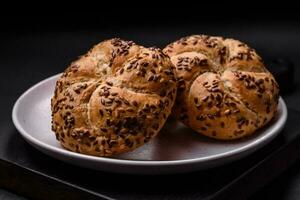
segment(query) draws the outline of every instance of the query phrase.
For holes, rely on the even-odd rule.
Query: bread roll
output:
[[[200,133],[207,136],[218,139],[227,140],[239,138],[253,133],[258,129],[270,121],[276,112],[279,95],[279,88],[273,76],[265,67],[260,56],[251,48],[244,43],[233,39],[225,39],[221,37],[214,37],[203,35],[193,35],[179,40],[168,45],[163,51],[170,56],[172,62],[175,66],[178,79],[178,92],[176,101],[173,111],[174,115],[187,126]]]
[[[137,45],[131,41],[126,41],[117,38],[105,41],[93,47],[88,53],[81,57],[70,65],[56,83],[55,92],[51,102],[52,114],[52,130],[56,133],[56,137],[64,148],[81,153],[99,156],[109,156],[130,151],[142,145],[157,135],[170,113],[175,100],[177,90],[176,81],[174,74],[175,69],[170,60],[161,50],[154,48],[146,48]]]

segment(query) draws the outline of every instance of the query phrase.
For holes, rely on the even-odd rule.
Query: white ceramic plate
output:
[[[265,127],[252,136],[240,140],[225,142],[227,141],[219,141],[207,138],[196,133],[179,123],[170,120],[165,126],[158,137],[141,147],[132,152],[124,154],[111,158],[98,157],[81,154],[73,152],[63,149],[55,138],[54,134],[51,130],[51,117],[50,102],[54,89],[55,83],[60,75],[55,75],[35,85],[25,92],[17,101],[14,106],[12,115],[14,124],[26,141],[39,150],[57,159],[76,165],[98,170],[123,173],[146,174],[155,174],[178,173],[204,169],[224,164],[250,154],[270,141],[282,130],[287,118],[287,110],[284,101],[280,98],[277,116]]]

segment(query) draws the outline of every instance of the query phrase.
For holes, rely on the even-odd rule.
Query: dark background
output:
[[[43,2],[38,3],[45,9],[25,9],[21,3],[13,12],[2,13],[0,17],[1,26],[0,41],[0,70],[1,74],[0,83],[1,98],[0,103],[1,111],[6,114],[10,113],[14,102],[21,93],[37,82],[64,70],[69,63],[80,55],[85,53],[91,46],[105,39],[116,37],[134,41],[145,46],[156,46],[162,48],[169,43],[184,36],[192,34],[199,34],[220,35],[226,37],[230,37],[244,41],[257,50],[266,62],[275,58],[282,58],[290,60],[295,66],[295,84],[293,92],[286,94],[284,98],[289,108],[300,110],[300,69],[296,66],[300,65],[300,21],[298,17],[299,10],[296,6],[290,5],[286,2],[273,3],[273,7],[267,6],[258,7],[256,2],[243,1],[228,5],[227,3],[195,4],[176,3],[162,8],[159,2],[147,2],[139,8],[131,7],[115,6],[113,1],[110,5],[104,5],[87,2],[81,4],[76,8],[65,6],[56,6]],[[270,185],[264,188],[252,198],[300,199],[300,162],[293,167],[279,177]],[[16,197],[0,189],[0,198]]]

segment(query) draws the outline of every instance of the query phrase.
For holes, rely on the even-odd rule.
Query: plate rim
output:
[[[132,166],[132,165],[139,166],[166,166],[196,164],[203,162],[211,162],[228,157],[230,157],[238,154],[242,154],[248,151],[255,150],[253,147],[257,147],[259,148],[274,138],[278,135],[285,125],[288,115],[287,106],[282,98],[280,96],[278,105],[280,105],[282,110],[282,114],[270,132],[259,139],[253,142],[242,147],[218,154],[200,158],[196,158],[175,160],[130,160],[114,158],[106,157],[100,157],[78,153],[66,150],[66,149],[56,147],[46,143],[39,140],[34,137],[23,128],[18,118],[17,113],[23,99],[28,95],[34,90],[42,85],[47,82],[55,79],[63,73],[60,73],[49,77],[39,82],[32,86],[28,89],[18,98],[13,107],[12,114],[12,120],[14,124],[18,131],[25,140],[32,145],[54,153],[67,157],[71,157],[77,159],[86,160],[96,162],[103,162],[107,164],[114,164]],[[49,155],[48,153],[45,154]]]

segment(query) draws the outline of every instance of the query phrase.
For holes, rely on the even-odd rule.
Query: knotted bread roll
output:
[[[109,156],[132,150],[142,145],[147,142],[159,132],[170,113],[175,100],[177,88],[174,73],[174,67],[169,58],[158,49],[154,48],[146,48],[137,45],[130,41],[124,41],[120,39],[112,39],[103,42],[95,46],[85,55],[80,58],[69,66],[57,82],[54,95],[51,102],[52,114],[52,128],[63,147],[72,151],[99,156]]]
[[[214,37],[203,35],[194,35],[192,36],[183,38],[168,45],[163,51],[170,56],[172,62],[175,66],[178,79],[178,92],[176,102],[173,111],[174,115],[185,124],[198,132],[210,137],[227,140],[238,138],[251,134],[271,120],[277,109],[279,94],[278,86],[272,74],[265,68],[261,58],[257,54],[254,49],[239,41],[231,39],[224,39],[221,37]]]

